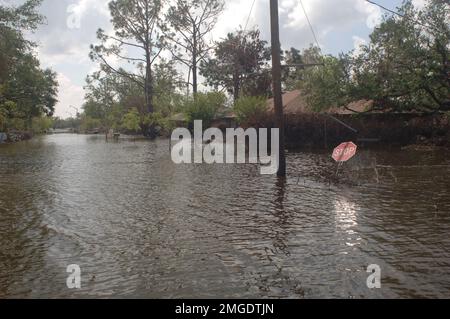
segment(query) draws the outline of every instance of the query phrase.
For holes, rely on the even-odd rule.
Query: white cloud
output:
[[[69,117],[76,112],[68,106],[81,107],[84,96],[83,83],[88,71],[96,65],[89,58],[90,44],[96,43],[96,30],[101,27],[107,30],[111,29],[109,12],[107,6],[109,0],[45,0],[40,9],[41,13],[47,17],[46,25],[41,26],[31,38],[39,44],[37,53],[43,67],[49,67],[58,73],[59,88],[58,103],[56,107],[56,115],[62,117]],[[79,21],[79,26],[73,24],[74,14]]]
[[[226,1],[225,10],[218,20],[214,31],[212,37],[216,41],[226,36],[228,32],[233,32],[240,27],[244,28],[248,17],[250,12],[251,5],[251,1],[246,1],[246,2],[234,0],[229,0],[231,1]],[[249,22],[249,28],[254,21],[254,15],[255,11],[253,9],[253,13]],[[255,3],[255,8],[257,5]]]
[[[94,10],[100,14],[105,16],[109,16],[108,4],[111,0],[79,0],[75,5],[75,11],[81,16],[85,15],[88,11],[93,10]]]
[[[362,46],[368,43],[367,42],[365,39],[358,36],[354,36],[352,37],[354,46],[354,53],[353,51],[354,56],[356,56],[362,53]]]
[[[346,51],[350,48],[352,35],[356,33],[368,34],[381,19],[382,15],[381,9],[362,0],[302,0],[304,7],[314,29],[319,42],[326,52]],[[300,0],[280,0],[279,6],[280,24],[280,35],[282,46],[286,48],[291,47],[304,48],[315,42],[301,5]],[[260,28],[264,39],[270,39],[269,0],[259,0],[256,10],[256,21]],[[343,39],[347,45],[341,48],[337,48],[338,41],[337,38]]]
[[[81,107],[83,103],[84,94],[84,90],[82,86],[77,85],[72,82],[70,78],[65,75],[61,73],[58,73],[57,79],[59,83],[59,89],[58,102],[55,108],[55,115],[64,118],[75,116],[76,111],[72,107],[78,108],[81,112]]]
[[[358,21],[364,19],[368,28],[373,28],[376,22],[380,22],[381,14],[380,8],[363,1],[357,0],[303,0],[303,6],[310,19],[314,24],[319,25],[323,28],[331,27],[336,28],[340,28],[345,27]],[[286,0],[282,0],[280,14],[286,14],[287,18],[284,22],[284,27],[299,29],[309,27],[302,8],[300,1]]]

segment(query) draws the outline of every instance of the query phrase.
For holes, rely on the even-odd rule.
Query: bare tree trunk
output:
[[[196,57],[194,57],[193,62],[192,70],[193,74],[193,92],[194,96],[196,95],[198,91],[197,74],[197,66]]]
[[[197,33],[195,23],[193,29],[193,49],[192,54],[193,52],[192,63],[193,83],[193,91],[194,97],[195,99],[198,91],[197,74]]]
[[[188,76],[187,83],[186,88],[187,86],[186,96],[189,97],[190,91],[190,80],[192,68],[192,66],[189,67]]]
[[[153,93],[152,72],[151,67],[150,56],[148,52],[146,55],[146,67],[145,88],[145,94],[146,110],[148,114],[150,114],[154,112],[153,103]]]

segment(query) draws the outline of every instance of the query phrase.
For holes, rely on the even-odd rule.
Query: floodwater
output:
[[[12,145],[0,145],[0,298],[109,298],[261,298],[377,298],[450,297],[450,152],[362,151],[341,169],[339,177],[335,180],[336,166],[326,152],[292,152],[288,154],[289,177],[284,181],[274,176],[261,176],[257,165],[176,165],[172,163],[167,140],[108,143],[101,137],[63,134],[43,137]],[[81,289],[67,289],[67,265],[76,264],[81,267]],[[367,285],[367,267],[373,263],[381,267],[381,289],[369,289]]]

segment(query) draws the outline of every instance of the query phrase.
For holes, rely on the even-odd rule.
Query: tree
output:
[[[141,119],[140,123],[142,130],[149,126],[152,122],[145,120],[149,114],[145,112],[145,99],[142,91],[136,83],[120,73],[112,72],[106,65],[101,64],[100,69],[87,77],[85,89],[86,93],[85,98],[85,102],[83,107],[85,115],[90,118],[101,120],[103,127],[119,127],[123,117],[132,109],[137,109]],[[153,75],[154,97],[154,111],[168,117],[173,112],[181,97],[177,92],[181,80],[175,68],[170,64],[161,59],[154,67]]]
[[[56,74],[49,69],[43,70],[40,67],[39,62],[32,54],[25,54],[16,63],[10,73],[8,79],[4,84],[4,91],[3,95],[6,100],[14,101],[17,105],[17,110],[21,115],[21,117],[26,118],[31,125],[31,118],[45,114],[52,117],[57,100],[56,97],[58,84],[56,80]]]
[[[33,31],[44,21],[44,17],[37,12],[37,9],[42,2],[42,0],[27,0],[25,3],[17,7],[7,7],[3,5],[0,5],[0,86],[4,80],[5,81],[18,56],[28,52],[29,50],[34,44],[23,37],[23,31]]]
[[[225,105],[226,99],[225,95],[223,93],[215,92],[210,92],[208,93],[198,93],[195,99],[193,98],[188,100],[185,106],[185,113],[187,117],[189,123],[192,127],[195,120],[202,120],[204,127],[208,127],[219,109]]]
[[[43,0],[26,0],[24,4],[14,7],[7,7],[3,5],[0,5],[0,26],[3,28],[8,28],[16,30],[26,30],[31,31],[36,29],[39,25],[43,23],[44,17],[37,12],[37,9],[41,4]]]
[[[137,109],[136,108],[132,108],[124,117],[122,125],[123,125],[123,127],[129,131],[135,132],[139,131],[140,127],[140,117]]]
[[[450,111],[450,26],[449,22],[450,6],[446,1],[436,0],[429,0],[424,9],[420,10],[414,8],[412,2],[408,0],[398,10],[400,15],[388,15],[370,36],[370,43],[360,48],[360,53],[352,53],[335,58],[330,56],[325,58],[325,66],[313,69],[306,73],[302,87],[311,106],[317,109],[324,109],[336,106],[346,105],[352,101],[367,99],[374,101],[374,108],[389,111],[397,112],[414,110],[424,112]]]
[[[154,109],[153,98],[154,94],[153,85],[152,65],[159,56],[163,48],[163,39],[158,32],[158,25],[162,12],[163,0],[114,0],[109,3],[109,8],[112,19],[111,21],[115,31],[114,35],[107,35],[103,30],[99,29],[97,33],[97,37],[102,43],[96,46],[91,45],[91,53],[90,55],[93,60],[99,60],[113,72],[127,78],[135,83],[142,88],[145,97],[146,113],[153,113]],[[140,72],[138,73],[115,68],[107,61],[107,56],[113,56],[118,59],[134,65]],[[143,54],[139,56],[123,55],[124,48],[130,52],[135,51],[139,51]]]
[[[154,75],[155,91],[155,111],[160,113],[165,116],[170,116],[181,102],[183,97],[181,95],[178,90],[181,86],[183,82],[178,72],[172,64],[165,61],[162,59],[155,67]]]
[[[3,122],[15,123],[10,126],[22,129],[31,128],[33,117],[49,116],[53,114],[56,102],[57,88],[56,74],[49,69],[41,69],[40,64],[30,49],[35,45],[24,38],[23,31],[33,31],[45,20],[37,11],[37,7],[41,4],[42,0],[28,0],[22,5],[15,7],[0,6],[0,106]]]
[[[409,110],[413,109],[421,111],[432,112],[439,110],[450,111],[450,65],[449,61],[450,53],[450,26],[449,22],[450,6],[447,1],[435,0],[430,0],[423,10],[417,10],[410,1],[405,1],[399,10],[401,17],[395,16],[387,16],[381,24],[370,36],[370,44],[363,47],[362,52],[354,59],[353,72],[354,87],[352,94],[356,97],[363,97],[375,100],[375,106],[381,109],[404,110]]]
[[[201,74],[207,79],[207,84],[216,88],[223,87],[233,96],[235,101],[239,98],[241,92],[245,87],[245,83],[250,87],[258,88],[257,92],[252,92],[253,95],[266,95],[270,85],[258,85],[258,81],[263,77],[267,77],[265,68],[270,58],[270,49],[267,45],[267,42],[260,39],[260,32],[256,30],[245,32],[241,30],[235,33],[229,33],[226,38],[216,44],[214,58],[211,58],[201,63]],[[267,84],[267,81],[260,81],[263,83]]]
[[[305,66],[308,64],[315,64],[323,62],[319,48],[315,46],[311,46],[311,47],[302,51],[301,51],[292,47],[289,51],[285,51],[284,54],[283,59],[286,66],[283,70],[282,78],[283,84],[285,89],[289,91],[297,89],[305,77],[305,74],[311,66]]]
[[[349,55],[341,54],[338,58],[330,55],[324,56],[322,60],[323,65],[304,69],[297,73],[297,88],[301,89],[306,98],[307,103],[313,110],[318,111],[347,105],[354,97],[350,95],[350,74],[351,63]]]
[[[286,90],[293,90],[297,88],[299,79],[301,78],[301,71],[299,68],[291,67],[284,67],[282,71],[282,81],[283,85]],[[284,55],[282,55],[282,59],[285,65],[303,64],[303,60],[301,56],[301,51],[292,47],[290,50],[284,52]]]
[[[100,70],[88,75],[86,79],[86,84],[84,88],[86,92],[85,98],[86,102],[84,106],[84,110],[87,116],[99,119],[105,119],[111,111],[114,105],[118,103],[119,99],[118,87],[123,78],[119,73],[112,72],[106,65],[102,64],[101,63]],[[122,71],[122,69],[118,69],[118,71]]]
[[[168,37],[173,43],[172,51],[174,58],[189,68],[188,81],[188,91],[189,93],[190,79],[192,73],[192,84],[194,96],[198,91],[198,66],[200,62],[204,60],[210,49],[206,39],[207,35],[212,31],[217,21],[218,16],[224,11],[224,0],[176,0],[174,5],[169,8],[167,15],[167,20],[172,28],[166,31]]]

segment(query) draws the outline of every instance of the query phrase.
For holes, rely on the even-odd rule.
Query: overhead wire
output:
[[[249,23],[253,10],[256,0],[253,0],[250,10],[249,15],[248,15],[244,29],[244,33],[247,28],[248,26],[248,24]]]
[[[316,33],[312,25],[306,10],[305,8],[302,0],[299,0],[303,11],[310,29],[310,30],[312,34],[316,44],[321,54],[321,52],[322,52],[320,44],[316,35]]]
[[[363,0],[366,2],[376,6],[386,11],[404,19],[407,19],[414,22],[419,25],[429,30],[440,33],[441,31],[437,27],[433,25],[429,25],[423,24],[423,23],[405,15],[390,9],[382,5],[370,0]]]

